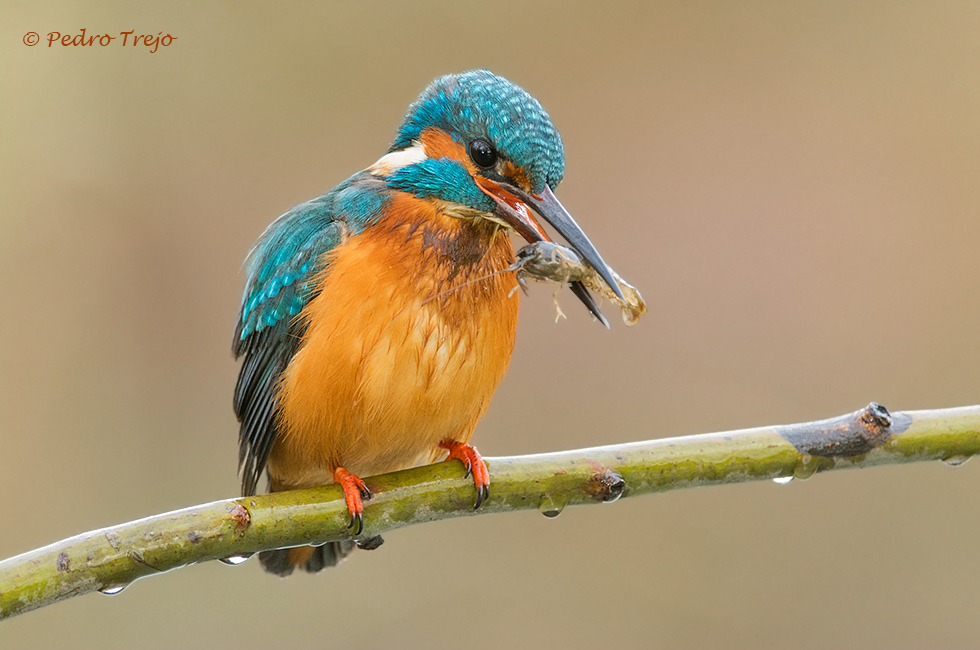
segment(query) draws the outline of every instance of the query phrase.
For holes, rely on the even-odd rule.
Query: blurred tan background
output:
[[[568,172],[558,195],[618,272],[642,289],[652,311],[638,327],[602,330],[567,291],[559,297],[569,319],[556,324],[550,287],[538,286],[524,300],[514,362],[475,438],[484,455],[508,455],[830,417],[879,401],[895,411],[977,403],[980,238],[980,5],[972,2],[673,2],[633,3],[157,3],[4,2],[0,45],[0,522],[0,558],[83,531],[236,494],[237,429],[230,402],[237,369],[228,351],[243,280],[240,262],[267,223],[295,204],[319,194],[383,155],[408,104],[434,76],[482,66],[506,76],[540,99],[565,137]],[[359,554],[335,571],[278,581],[251,562],[234,569],[214,562],[139,582],[117,597],[90,595],[0,623],[0,648],[594,647],[859,648],[976,647],[980,642],[977,492],[980,464],[954,470],[939,463],[827,474],[783,487],[767,482],[679,492],[567,511],[553,522],[533,512],[443,522],[391,532],[382,550]],[[133,30],[178,36],[166,50],[45,47],[47,31],[76,32]],[[28,30],[43,36],[36,48],[21,43]]]

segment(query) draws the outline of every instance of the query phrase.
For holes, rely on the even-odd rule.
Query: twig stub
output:
[[[884,406],[871,401],[868,406],[859,411],[835,418],[803,424],[799,424],[776,427],[776,431],[800,452],[813,456],[828,457],[848,457],[864,454],[888,441],[893,433],[899,433],[907,428],[911,420],[900,414],[894,419]]]

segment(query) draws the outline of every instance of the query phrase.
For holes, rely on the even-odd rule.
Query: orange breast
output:
[[[509,237],[489,222],[445,216],[435,204],[401,196],[395,199],[383,220],[330,252],[329,265],[319,280],[319,292],[300,315],[309,323],[302,345],[285,372],[280,388],[280,432],[268,464],[274,490],[330,483],[336,466],[366,476],[431,462],[439,456],[438,442],[447,439],[467,442],[508,365],[515,337],[518,302],[514,272],[500,272],[514,262]]]

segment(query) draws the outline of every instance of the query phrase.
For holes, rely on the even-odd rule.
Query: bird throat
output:
[[[386,238],[386,251],[392,262],[405,266],[408,274],[414,273],[420,289],[428,285],[431,292],[425,299],[451,302],[458,297],[452,294],[463,291],[471,299],[473,293],[494,293],[502,289],[509,293],[516,281],[508,269],[513,265],[514,255],[508,232],[497,223],[475,216],[456,214],[455,205],[435,200],[422,200],[403,194],[395,195],[385,217],[376,225],[376,231]]]

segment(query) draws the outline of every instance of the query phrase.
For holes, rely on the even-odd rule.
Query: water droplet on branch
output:
[[[561,498],[554,498],[550,496],[546,496],[541,502],[538,509],[545,516],[549,518],[557,517],[562,511],[567,504],[567,499]]]
[[[942,460],[946,465],[952,467],[957,467],[961,466],[967,462],[970,458],[970,456],[964,455],[952,455]]]

